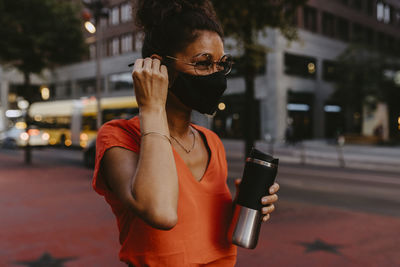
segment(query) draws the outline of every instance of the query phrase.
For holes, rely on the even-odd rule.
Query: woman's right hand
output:
[[[157,58],[147,58],[143,59],[138,59],[135,61],[134,68],[132,74],[133,79],[134,83],[134,88],[136,97],[138,104],[141,109],[154,109],[165,108],[166,101],[167,97],[168,87],[168,74],[167,69],[165,65],[161,65],[161,61]]]

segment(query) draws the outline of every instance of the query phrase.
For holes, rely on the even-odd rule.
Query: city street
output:
[[[263,225],[257,248],[253,250],[239,249],[237,266],[400,266],[400,172],[371,170],[295,163],[287,158],[283,158],[280,164],[277,181],[282,185],[279,194],[280,199],[270,220]],[[83,167],[81,150],[42,149],[33,151],[33,163],[30,167],[23,164],[23,151],[13,150],[0,150],[0,205],[1,213],[0,228],[0,266],[126,266],[118,261],[118,233],[116,223],[109,207],[102,198],[91,189],[91,170]],[[243,168],[241,146],[225,141],[229,166],[229,185],[233,192],[233,178],[240,177]],[[291,154],[282,149],[276,151],[276,156]]]

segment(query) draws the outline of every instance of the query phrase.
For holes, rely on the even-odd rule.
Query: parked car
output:
[[[2,147],[9,148],[23,147],[27,145],[29,139],[29,146],[47,146],[49,143],[49,137],[50,137],[48,133],[41,130],[34,126],[31,126],[28,130],[15,127],[13,127],[8,130],[4,132],[0,135],[0,142]]]

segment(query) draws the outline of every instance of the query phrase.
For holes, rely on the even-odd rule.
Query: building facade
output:
[[[382,48],[393,49],[400,47],[400,4],[394,0],[379,1],[371,0],[309,0],[306,6],[298,10],[295,22],[299,35],[299,40],[289,43],[277,29],[267,29],[267,35],[259,38],[271,51],[266,55],[265,66],[260,70],[256,80],[256,94],[258,115],[255,119],[258,123],[258,138],[279,141],[284,139],[289,130],[294,131],[299,139],[316,138],[331,138],[342,127],[343,119],[342,109],[337,103],[331,102],[331,96],[335,88],[332,76],[336,58],[353,42],[371,43]],[[134,95],[131,71],[128,64],[139,58],[142,41],[142,35],[135,29],[131,9],[131,1],[123,0],[109,0],[109,17],[102,20],[101,91],[103,96]],[[90,53],[88,60],[79,63],[62,67],[53,72],[51,79],[53,90],[52,99],[68,99],[94,96],[96,85],[96,35],[86,34]],[[228,90],[214,118],[194,114],[194,121],[210,126],[224,138],[242,138],[242,126],[244,107],[243,95],[245,86],[243,77],[234,71],[233,75],[228,80]],[[360,119],[357,114],[353,114],[354,120]]]

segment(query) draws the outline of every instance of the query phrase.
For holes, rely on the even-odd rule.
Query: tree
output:
[[[234,38],[243,55],[241,59],[244,71],[245,87],[245,123],[244,127],[245,133],[245,155],[248,155],[254,144],[255,123],[254,119],[255,107],[254,93],[255,79],[258,68],[265,63],[265,55],[268,48],[257,40],[261,33],[265,33],[266,27],[278,28],[287,39],[292,40],[297,39],[297,32],[293,22],[298,7],[304,5],[307,0],[301,0],[297,1],[287,0],[262,1],[258,0],[226,0],[222,1],[216,0],[212,2],[223,27],[226,35]]]
[[[53,68],[59,65],[75,62],[81,59],[83,55],[87,53],[87,47],[84,41],[81,25],[79,7],[70,1],[44,0],[15,0],[11,1],[7,0],[0,0],[0,63],[14,67],[20,71],[24,77],[24,88],[30,88],[30,73],[40,74],[46,68]],[[25,162],[29,164],[31,160],[30,153],[30,148],[28,145],[25,151]],[[33,92],[28,90],[25,96],[30,103],[34,100],[32,98]]]
[[[399,85],[395,83],[395,75],[400,69],[400,64],[395,60],[396,56],[396,51],[392,50],[380,50],[370,46],[359,43],[351,43],[348,47],[336,60],[336,68],[335,81],[336,89],[332,97],[343,107],[348,118],[352,118],[354,113],[362,114],[363,107],[367,107],[370,110],[374,110],[377,102],[383,102],[387,104],[389,109],[389,114],[391,137],[398,137],[397,121],[397,117],[400,113],[400,109],[397,102],[400,97]],[[350,119],[346,124],[346,132],[360,133],[361,129],[361,124],[355,126]]]

